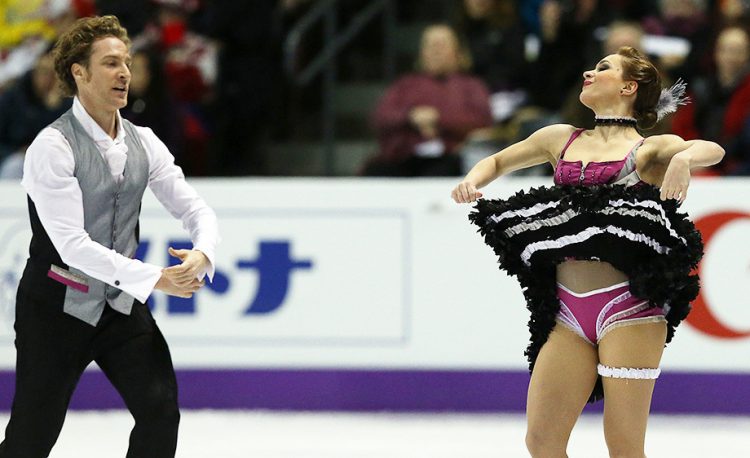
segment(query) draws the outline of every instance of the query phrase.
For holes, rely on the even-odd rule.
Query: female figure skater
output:
[[[684,214],[677,213],[677,206],[686,199],[691,169],[719,163],[725,153],[718,144],[702,140],[686,141],[675,135],[641,136],[638,129],[649,129],[664,115],[683,103],[681,83],[663,91],[657,69],[634,48],[624,47],[585,72],[580,101],[595,113],[596,125],[592,131],[567,125],[553,125],[540,129],[527,138],[479,162],[451,192],[456,203],[474,202],[483,196],[478,190],[505,173],[547,162],[553,166],[555,187],[539,187],[504,200],[479,200],[470,217],[500,258],[500,267],[519,278],[530,312],[531,342],[526,352],[532,372],[527,401],[527,447],[533,457],[565,457],[571,431],[586,402],[604,398],[604,433],[611,457],[644,457],[645,432],[652,394],[664,345],[671,340],[675,328],[686,315],[698,291],[697,276],[690,274],[702,255],[700,235]]]

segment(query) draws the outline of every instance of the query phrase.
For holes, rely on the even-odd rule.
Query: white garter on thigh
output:
[[[623,368],[606,366],[598,363],[597,368],[598,374],[604,377],[614,378],[635,379],[656,379],[660,376],[661,368]]]

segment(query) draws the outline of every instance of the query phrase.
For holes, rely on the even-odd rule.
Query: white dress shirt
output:
[[[84,218],[81,189],[74,175],[74,156],[70,145],[60,131],[47,127],[40,132],[27,150],[21,184],[34,203],[41,222],[54,246],[66,264],[110,285],[115,286],[115,280],[119,281],[117,287],[143,303],[150,294],[161,275],[162,267],[128,258],[92,240],[84,228]],[[211,265],[203,274],[213,278],[215,262],[215,248],[219,240],[217,219],[215,213],[186,181],[184,175],[165,145],[149,128],[135,126],[146,153],[149,165],[148,187],[173,217],[181,220],[191,239],[195,249],[205,253]],[[117,134],[114,140],[96,123],[76,97],[73,103],[73,114],[93,140],[102,155],[110,166],[110,170],[116,179],[122,176],[127,150],[124,141],[126,134],[119,111],[117,115]]]

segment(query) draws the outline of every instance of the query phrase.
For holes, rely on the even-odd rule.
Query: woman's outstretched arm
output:
[[[480,161],[470,170],[466,176],[452,191],[451,196],[456,203],[468,203],[482,197],[482,193],[477,190],[485,186],[500,176],[525,168],[548,162],[554,165],[557,161],[564,141],[576,130],[573,126],[562,124],[556,124],[539,129],[527,138],[508,147]]]

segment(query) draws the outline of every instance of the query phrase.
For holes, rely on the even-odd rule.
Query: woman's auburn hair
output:
[[[656,109],[662,88],[661,76],[655,66],[639,51],[632,47],[624,46],[619,48],[617,54],[622,57],[622,76],[624,80],[637,82],[638,86],[634,108],[634,116],[638,123],[638,127],[642,129],[651,129],[656,123],[658,118]]]

